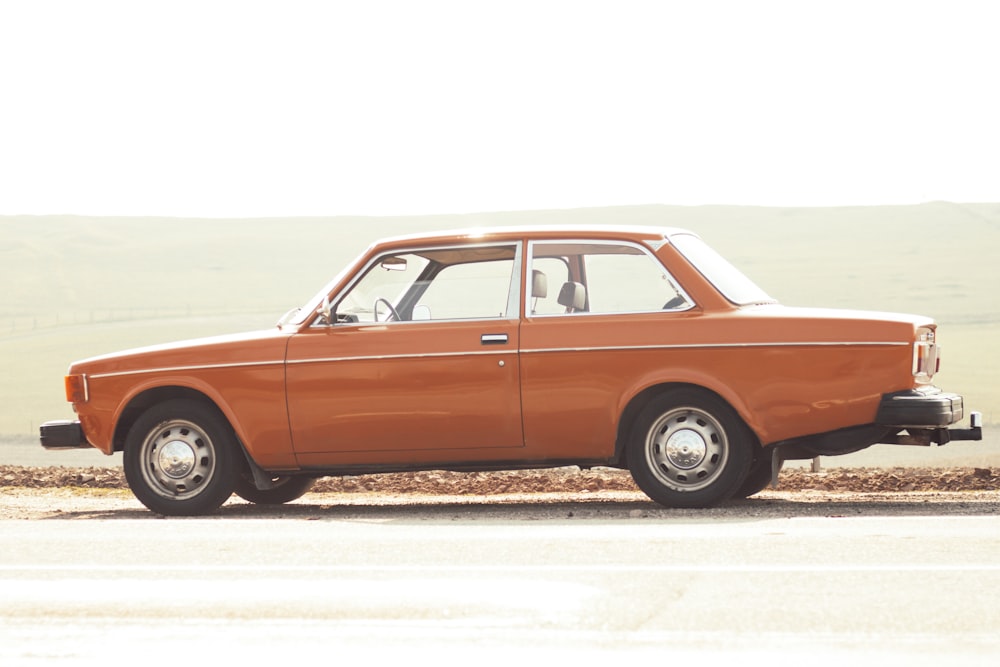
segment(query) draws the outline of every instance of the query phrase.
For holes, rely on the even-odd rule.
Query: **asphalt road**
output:
[[[753,517],[747,514],[708,518],[632,513],[612,519],[556,518],[550,514],[470,519],[447,507],[395,515],[392,508],[344,517],[319,511],[283,518],[158,519],[152,513],[125,519],[0,521],[0,665],[214,664],[353,660],[375,665],[395,661],[420,664],[630,664],[634,661],[708,660],[713,664],[823,664],[995,665],[1000,654],[1000,558],[1000,517],[990,514]]]

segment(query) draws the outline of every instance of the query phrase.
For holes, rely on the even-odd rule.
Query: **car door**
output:
[[[442,461],[484,457],[484,452],[523,447],[519,392],[518,323],[521,243],[406,250],[375,257],[342,295],[334,295],[335,324],[317,323],[290,338],[287,356],[287,398],[293,445],[300,464],[307,466],[352,465]]]

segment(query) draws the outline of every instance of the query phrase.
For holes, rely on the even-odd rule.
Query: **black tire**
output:
[[[684,508],[698,508],[709,507],[731,498],[746,478],[752,463],[755,440],[753,434],[731,407],[718,396],[702,390],[687,387],[668,390],[656,397],[638,414],[627,445],[627,458],[632,476],[637,484],[651,499],[667,507]]]
[[[203,515],[215,511],[231,496],[235,486],[239,445],[228,423],[213,406],[187,399],[173,399],[153,406],[138,418],[126,437],[123,459],[124,472],[132,492],[150,510],[166,515]]]
[[[315,478],[304,476],[276,476],[271,478],[274,487],[266,490],[257,489],[252,477],[249,473],[238,474],[234,491],[240,497],[252,503],[268,505],[278,505],[290,502],[299,498],[309,491],[315,483]]]
[[[747,498],[756,494],[763,490],[771,483],[772,477],[772,461],[770,453],[758,450],[746,478],[737,490],[733,497],[736,498]]]

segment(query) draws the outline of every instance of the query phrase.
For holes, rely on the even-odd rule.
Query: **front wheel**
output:
[[[713,394],[698,389],[676,388],[656,397],[639,413],[626,446],[630,471],[637,485],[653,500],[667,507],[690,508],[709,507],[732,497],[746,477],[753,461],[754,435],[728,404]]]
[[[230,497],[234,489],[236,476],[236,456],[239,445],[226,420],[211,406],[185,399],[174,399],[153,406],[139,417],[126,436],[123,460],[124,474],[133,493],[150,510],[166,515],[202,515],[216,510]]]

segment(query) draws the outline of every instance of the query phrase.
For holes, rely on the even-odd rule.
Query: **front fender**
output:
[[[229,423],[240,442],[256,463],[266,469],[297,469],[292,448],[284,400],[275,400],[283,395],[283,371],[262,385],[260,376],[252,382],[235,383],[222,392],[217,385],[206,378],[191,375],[175,374],[146,379],[129,387],[114,412],[113,423],[114,443],[104,446],[119,447],[132,423],[143,410],[153,403],[179,395],[197,395],[215,406]],[[254,370],[258,376],[266,371]]]

